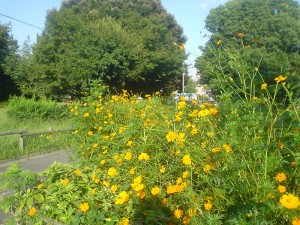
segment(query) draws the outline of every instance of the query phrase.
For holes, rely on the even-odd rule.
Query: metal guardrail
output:
[[[13,135],[20,135],[19,142],[19,146],[22,151],[23,151],[25,146],[24,139],[25,136],[32,136],[36,135],[49,134],[61,132],[74,131],[74,128],[63,129],[57,130],[52,130],[50,127],[48,131],[34,132],[28,132],[24,130],[18,131],[0,132],[0,136]]]

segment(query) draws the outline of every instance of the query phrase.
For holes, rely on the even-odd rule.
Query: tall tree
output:
[[[54,9],[49,11],[46,20],[45,29],[32,50],[31,68],[39,68],[38,75],[36,72],[35,86],[43,87],[43,93],[35,94],[56,98],[62,95],[78,95],[83,88],[89,86],[92,80],[98,79],[115,90],[126,89],[136,92],[150,93],[161,89],[168,90],[175,85],[180,86],[183,63],[186,54],[172,43],[181,43],[185,42],[182,29],[175,20],[162,6],[159,0],[142,1],[138,0],[112,0],[108,1],[100,0],[68,0],[63,2],[59,10]],[[14,76],[18,81],[18,72]],[[34,89],[41,90],[39,87]]]
[[[10,34],[11,30],[10,25],[8,24],[0,24],[0,100],[7,100],[9,96],[14,94],[17,93],[17,88],[15,84],[12,80],[11,77],[6,74],[4,69],[5,63],[6,58],[10,56],[15,55],[18,47],[17,42],[17,41],[13,39],[12,35]]]
[[[282,74],[288,77],[288,81],[292,88],[295,97],[300,97],[300,7],[298,2],[293,0],[232,0],[223,5],[211,10],[206,20],[206,28],[211,34],[210,40],[202,50],[203,54],[196,60],[196,66],[201,76],[201,83],[209,84],[215,93],[220,93],[219,85],[216,73],[222,73],[224,77],[229,76],[234,80],[238,80],[238,74],[232,69],[234,61],[229,56],[238,56],[239,63],[243,62],[243,66],[246,70],[250,70],[256,67],[262,75],[266,83],[271,85],[277,83],[273,80],[277,75]],[[257,86],[257,91],[261,88]],[[260,81],[256,85],[260,85]]]

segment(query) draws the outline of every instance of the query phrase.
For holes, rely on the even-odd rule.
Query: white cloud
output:
[[[217,6],[224,3],[228,1],[229,0],[201,0],[203,1],[199,1],[198,6],[198,8],[202,9],[206,8],[210,7],[209,8]]]
[[[209,5],[208,4],[207,2],[202,2],[198,4],[198,7],[201,9],[205,8]]]

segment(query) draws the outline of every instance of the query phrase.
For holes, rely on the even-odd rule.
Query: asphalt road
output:
[[[69,151],[59,151],[51,153],[37,155],[27,156],[17,160],[1,162],[0,160],[0,173],[3,173],[8,168],[11,163],[16,163],[20,165],[20,168],[28,170],[37,173],[41,172],[45,170],[54,162],[72,164],[71,155]],[[5,214],[0,210],[0,225],[2,225],[7,217],[10,216]],[[2,196],[3,198],[3,193],[0,193],[0,200]]]

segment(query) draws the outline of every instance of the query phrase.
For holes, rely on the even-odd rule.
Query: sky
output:
[[[196,58],[201,55],[199,47],[205,44],[207,40],[205,36],[209,34],[204,28],[205,26],[205,19],[211,9],[217,7],[222,4],[226,3],[226,0],[160,0],[166,11],[174,16],[178,24],[183,27],[184,35],[188,38],[185,47],[185,51],[190,55],[186,62],[189,66],[189,75],[196,79],[196,70],[193,66]],[[37,34],[41,33],[44,27],[46,15],[48,10],[54,8],[59,9],[62,0],[0,0],[0,23],[3,24],[11,23],[11,33],[18,42],[21,47],[25,40],[29,37],[32,43],[35,42]],[[26,23],[19,22],[21,21]]]

